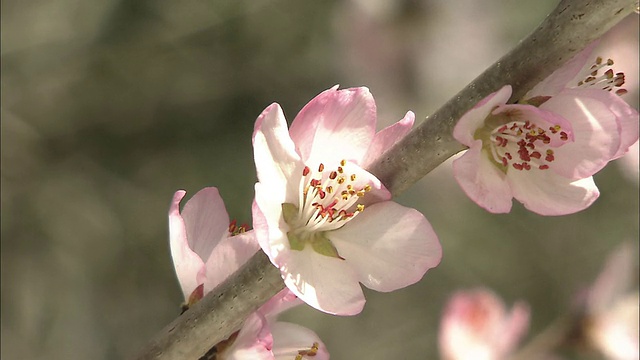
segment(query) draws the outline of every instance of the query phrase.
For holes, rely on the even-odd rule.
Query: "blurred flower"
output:
[[[198,301],[239,268],[259,249],[253,231],[247,231],[244,226],[237,227],[235,221],[230,223],[224,204],[216,188],[208,187],[199,191],[186,204],[180,213],[180,203],[186,192],[180,189],[174,195],[169,213],[170,245],[176,271],[186,302],[184,310]],[[314,360],[328,359],[329,355],[324,345],[313,331],[294,324],[276,322],[276,316],[283,311],[301,303],[289,290],[285,289],[275,296],[245,320],[241,329],[226,340],[216,345],[208,354],[219,360],[226,359],[280,359],[282,355],[289,359],[295,357],[299,352],[306,354],[309,350],[315,354]]]
[[[310,101],[295,118],[289,131],[281,107],[275,103],[266,108],[256,121],[253,141],[258,180],[253,210],[254,228],[261,247],[279,269],[287,287],[309,305],[324,312],[341,315],[354,315],[362,310],[365,300],[359,282],[372,289],[386,292],[405,287],[420,280],[427,270],[437,265],[441,257],[441,248],[437,237],[424,215],[389,200],[391,196],[378,179],[362,168],[405,135],[413,124],[414,116],[410,111],[401,121],[375,134],[376,110],[374,99],[365,87],[337,90],[337,86],[322,93]]]
[[[634,283],[633,276],[637,273],[634,269],[634,250],[631,243],[624,243],[615,250],[608,258],[602,272],[587,293],[585,316],[586,333],[587,339],[591,345],[603,353],[609,359],[622,360],[639,359],[639,327],[638,323],[639,311],[639,294],[637,288],[633,289]]]
[[[519,104],[506,104],[511,95],[511,87],[507,85],[484,99],[462,117],[454,129],[454,137],[470,149],[453,163],[455,178],[468,196],[480,206],[493,213],[505,213],[510,211],[513,197],[523,203],[526,208],[542,215],[563,215],[583,210],[596,200],[600,193],[591,177],[610,161],[624,155],[632,144],[638,140],[638,112],[623,101],[617,94],[623,94],[624,74],[608,69],[600,75],[600,71],[614,63],[598,57],[592,66],[583,66],[591,51],[591,47],[576,56],[565,65],[531,90]]]
[[[492,292],[487,289],[480,288],[472,290],[458,292],[449,300],[441,321],[439,336],[440,354],[444,360],[479,360],[502,359],[513,352],[516,348],[518,343],[527,330],[529,323],[529,308],[524,302],[517,302],[508,314],[503,302]]]

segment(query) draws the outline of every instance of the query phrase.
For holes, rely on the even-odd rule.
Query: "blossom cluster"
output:
[[[185,312],[261,250],[280,271],[286,288],[246,319],[241,329],[212,349],[217,359],[324,359],[330,357],[324,344],[314,332],[299,325],[276,321],[279,313],[301,303],[333,315],[356,315],[363,310],[365,299],[361,285],[385,293],[414,284],[441,261],[441,243],[429,222],[420,212],[391,201],[392,195],[377,177],[366,168],[410,131],[416,116],[410,111],[396,123],[376,133],[377,111],[373,97],[366,87],[339,89],[335,86],[319,94],[303,107],[289,126],[279,104],[269,105],[256,119],[252,140],[257,177],[252,208],[252,230],[230,221],[217,188],[204,188],[179,208],[186,191],[176,191],[169,212],[171,254],[185,300]],[[528,209],[542,215],[566,215],[589,207],[600,195],[592,177],[610,161],[621,157],[638,139],[638,112],[618,97],[624,93],[625,74],[612,71],[613,61],[598,57],[590,64],[591,49],[587,49],[512,104],[509,84],[486,97],[460,119],[453,132],[455,138],[470,149],[453,163],[454,177],[471,200],[492,213],[509,213],[514,197]],[[523,303],[517,303],[509,314],[497,296],[485,289],[457,293],[447,308],[442,324],[440,342],[443,359],[500,359],[511,353],[528,328],[529,308]],[[594,334],[598,342],[608,341]]]

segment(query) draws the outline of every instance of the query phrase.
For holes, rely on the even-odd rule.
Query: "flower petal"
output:
[[[282,203],[289,203],[297,204],[297,199],[295,202],[286,200],[286,195],[260,182],[255,184],[255,198],[252,208],[253,224],[258,242],[263,251],[267,254],[274,265],[277,265],[274,261],[281,251],[289,250],[288,238],[286,234],[289,230],[289,226],[285,221],[282,215]]]
[[[271,188],[272,192],[278,192],[277,196],[282,198],[283,202],[292,202],[297,203],[298,181],[291,182],[290,179],[294,178],[298,179],[304,167],[296,151],[295,146],[289,135],[285,117],[279,105],[275,103],[265,109],[256,121],[253,137],[254,158],[259,182]]]
[[[483,126],[486,118],[497,106],[505,104],[509,100],[512,91],[510,85],[506,85],[496,92],[489,95],[476,104],[475,106],[461,117],[454,128],[453,135],[456,140],[465,145],[470,147],[474,140],[474,134],[477,129]]]
[[[602,94],[602,90],[568,90],[563,91],[543,104],[539,108],[554,112],[571,121],[574,138],[574,142],[565,144],[555,150],[555,159],[552,165],[554,171],[568,178],[579,179],[590,176],[601,170],[616,153],[620,146],[619,132],[615,114],[601,101],[596,99],[597,95],[593,91]],[[591,92],[591,96],[585,96]]]
[[[253,231],[250,231],[233,236],[225,236],[215,247],[206,263],[207,274],[207,278],[205,282],[204,292],[206,293],[212,290],[226,279],[230,275],[238,269],[250,259],[260,248]]]
[[[300,351],[309,350],[316,342],[318,345],[318,350],[313,356],[303,356],[302,359],[309,360],[329,360],[329,353],[326,347],[317,334],[313,331],[300,325],[286,322],[275,322],[271,327],[274,341],[273,348],[273,353],[276,360],[291,360],[296,358]]]
[[[599,101],[605,104],[611,112],[615,115],[618,127],[618,132],[620,136],[620,143],[616,152],[613,156],[614,160],[624,155],[633,144],[638,141],[639,123],[639,116],[638,111],[625,102],[620,96],[616,95],[611,92],[592,89],[593,90],[583,91],[579,94],[583,97],[590,98]]]
[[[220,196],[217,188],[213,187],[207,187],[197,192],[192,198],[187,201],[181,214],[185,223],[189,245],[192,250],[206,263],[212,251],[219,243],[222,239],[228,235],[229,219],[223,200]]]
[[[498,169],[489,159],[482,149],[482,141],[476,140],[467,152],[457,159],[453,160],[453,171],[455,179],[470,199],[483,208],[492,213],[507,213],[511,211],[513,193],[505,179],[505,174]]]
[[[201,258],[194,252],[190,249],[187,237],[187,233],[184,220],[179,211],[180,202],[187,192],[180,190],[175,193],[170,208],[169,215],[170,248],[175,269],[185,300],[187,300],[194,289],[204,281],[205,273],[205,265]]]
[[[285,311],[303,303],[296,295],[287,288],[285,288],[260,307],[258,311],[266,317],[268,321],[273,320],[276,316]]]
[[[583,50],[574,56],[561,67],[556,70],[549,76],[539,83],[526,94],[522,99],[529,99],[538,96],[554,96],[566,88],[576,86],[583,69],[589,60],[594,49],[599,41],[594,41]]]
[[[565,215],[574,213],[583,210],[592,204],[599,197],[599,192],[594,182],[592,177],[576,180],[569,179],[550,171],[536,170],[527,171],[509,171],[507,178],[510,184],[515,198],[522,203],[528,209],[541,215]]]
[[[303,301],[309,305],[321,311],[336,315],[355,315],[361,312],[365,302],[364,296],[356,275],[347,263],[343,260],[318,254],[312,250],[310,245],[299,251],[293,250],[281,252],[275,260],[279,266],[286,286]]]
[[[379,132],[375,134],[374,138],[368,149],[364,159],[360,165],[361,167],[366,168],[374,161],[385,151],[392,147],[396,143],[404,137],[411,129],[414,123],[415,115],[412,111],[408,111],[403,119],[383,129]]]
[[[352,88],[340,90],[336,86],[323,92],[310,101],[298,114],[291,125],[290,134],[302,159],[305,163],[338,162],[343,159],[350,160],[360,164],[375,134],[376,120],[376,108],[374,99],[366,87]]]
[[[336,247],[339,253],[354,270],[358,275],[358,280],[369,288],[377,291],[388,292],[408,286],[420,280],[429,269],[438,265],[442,256],[442,250],[436,234],[427,220],[421,213],[414,209],[408,208],[391,201],[372,204],[343,227],[326,234]]]
[[[271,350],[273,346],[273,338],[266,320],[263,316],[258,313],[252,313],[245,321],[237,336],[231,345],[222,352],[219,357],[226,360],[244,360],[248,359],[263,360],[271,360],[274,358]]]
[[[498,337],[502,343],[503,353],[510,353],[515,350],[522,337],[526,334],[529,328],[530,311],[529,304],[518,300],[514,305],[509,315],[504,320],[504,328],[502,332],[502,337]]]

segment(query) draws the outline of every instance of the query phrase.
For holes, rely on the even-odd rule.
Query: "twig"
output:
[[[488,69],[370,166],[369,170],[379,178],[393,194],[397,195],[464,147],[453,139],[452,130],[457,120],[480,100],[507,83],[513,86],[513,99],[517,99],[591,42],[601,36],[614,25],[637,8],[637,0],[563,0],[535,31],[513,50]],[[228,337],[241,326],[244,319],[284,287],[279,270],[272,265],[264,253],[258,252],[249,262],[192,308],[163,329],[160,334],[142,350],[136,359],[197,359],[213,346]]]

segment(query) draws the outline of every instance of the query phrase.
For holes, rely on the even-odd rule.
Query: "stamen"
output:
[[[563,129],[560,125],[549,126],[545,129],[529,121],[513,121],[506,124],[500,125],[493,130],[489,136],[489,153],[497,165],[504,167],[504,170],[513,169],[520,171],[528,171],[535,167],[536,169],[545,170],[549,168],[549,163],[555,160],[553,152],[549,147],[561,146],[557,142],[565,142],[569,141],[569,133]]]
[[[588,76],[577,82],[576,87],[581,88],[588,88],[592,87],[599,88],[606,91],[611,91],[615,88],[620,88],[625,82],[625,74],[622,72],[614,73],[612,67],[602,71],[602,75],[599,75],[601,70],[607,67],[611,67],[614,63],[613,59],[608,59],[605,63],[601,57],[597,57],[594,63],[590,66]],[[627,89],[615,89],[614,93],[617,95],[623,95],[627,93]]]

